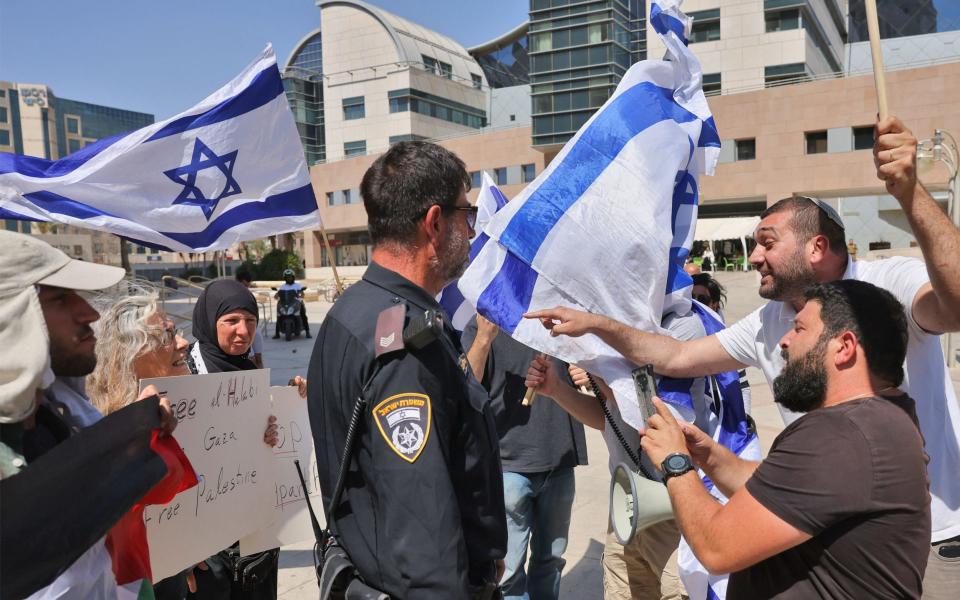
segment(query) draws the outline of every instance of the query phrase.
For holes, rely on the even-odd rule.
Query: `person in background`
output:
[[[475,377],[489,391],[499,440],[507,521],[508,543],[501,586],[505,599],[556,600],[560,595],[561,574],[566,563],[563,557],[567,544],[575,486],[574,467],[588,463],[583,426],[550,399],[535,394],[528,405],[523,404],[527,389],[524,383],[529,364],[539,353],[506,335],[500,335],[497,326],[478,314],[466,326],[462,338],[468,361]],[[566,373],[566,365],[554,360],[557,370]],[[529,567],[525,569],[529,549]]]
[[[262,356],[264,342],[260,326],[258,326],[255,331],[253,341],[251,347],[251,359],[259,370],[264,368]],[[253,279],[249,271],[244,269],[240,269],[236,272],[235,279],[249,289],[252,288]]]
[[[278,288],[278,293],[274,295],[275,300],[280,298],[279,291],[294,291],[302,299],[303,292],[306,288],[295,280],[295,272],[291,269],[286,269],[283,273],[283,277],[285,283]],[[301,316],[306,338],[311,338],[307,316],[305,302],[301,302]],[[280,339],[280,319],[277,318],[275,334],[272,339]]]

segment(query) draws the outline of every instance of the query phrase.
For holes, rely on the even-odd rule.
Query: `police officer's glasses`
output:
[[[478,207],[474,206],[453,206],[436,204],[443,210],[465,211],[467,223],[471,229],[475,229],[478,212]]]

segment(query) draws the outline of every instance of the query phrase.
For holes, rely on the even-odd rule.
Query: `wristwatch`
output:
[[[661,467],[665,481],[672,477],[680,476],[694,469],[690,456],[680,453],[672,453],[666,457],[664,461],[661,463]]]

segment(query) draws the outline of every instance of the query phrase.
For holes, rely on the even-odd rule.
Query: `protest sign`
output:
[[[271,412],[269,390],[269,369],[142,380],[140,389],[153,383],[170,401],[179,424],[174,434],[195,469],[199,483],[196,487],[179,494],[167,505],[147,507],[144,516],[149,541],[153,579],[157,581],[175,574],[228,547],[239,539],[270,524],[273,517],[273,478],[271,473],[272,450],[262,440]]]
[[[310,427],[306,400],[300,397],[296,386],[270,387],[272,402],[272,414],[277,417],[279,440],[273,451],[273,464],[270,473],[275,478],[273,500],[274,521],[271,525],[240,540],[240,553],[246,555],[314,538],[304,495],[304,491],[293,461],[298,459],[307,485],[307,493],[323,526],[323,513],[312,433]]]

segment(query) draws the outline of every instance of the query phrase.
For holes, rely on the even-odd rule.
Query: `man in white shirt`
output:
[[[526,316],[540,319],[557,335],[596,334],[636,364],[652,363],[657,372],[676,377],[691,377],[752,366],[760,368],[771,384],[785,366],[777,342],[792,325],[795,315],[804,307],[804,291],[810,284],[850,278],[872,283],[892,293],[903,305],[908,316],[909,338],[902,389],[916,400],[918,417],[928,453],[932,519],[931,552],[924,581],[924,598],[953,598],[960,583],[960,452],[960,411],[938,338],[941,333],[960,331],[960,232],[916,178],[916,138],[898,119],[891,117],[878,123],[875,132],[874,160],[879,178],[899,202],[922,251],[925,260],[894,258],[873,262],[850,262],[842,222],[830,206],[814,199],[798,197],[784,199],[765,210],[755,233],[757,245],[749,259],[761,276],[759,295],[772,301],[719,334],[687,342],[637,330],[608,318],[561,307],[532,313]],[[799,416],[781,407],[786,424]]]
[[[306,288],[295,280],[295,275],[293,269],[286,269],[283,273],[285,283],[278,288],[278,293],[274,295],[275,300],[280,298],[279,292],[286,291],[293,291],[297,293],[298,297],[302,298],[302,293]],[[306,312],[305,303],[301,302],[301,318],[305,333],[305,338],[311,338]],[[280,335],[280,319],[277,317],[275,334],[272,339],[279,339]]]

